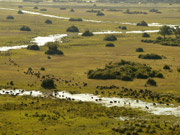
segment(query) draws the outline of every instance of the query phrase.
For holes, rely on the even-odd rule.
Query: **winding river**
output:
[[[70,19],[69,17],[65,17],[53,15],[47,14],[36,12],[24,10],[20,10],[24,13],[25,13],[33,15],[37,15],[47,17],[59,19],[69,20]],[[111,21],[107,21],[93,20],[84,19],[82,20],[86,22],[101,23],[111,23],[122,24],[126,25],[124,24],[131,25],[135,25],[138,23],[123,22],[117,22],[117,21],[115,22]],[[148,26],[155,27],[160,27],[164,25],[169,25],[167,26],[174,27],[178,25],[168,24],[153,23],[148,23]],[[7,10],[14,11],[18,11],[18,9],[4,8],[0,7],[0,10]]]
[[[161,104],[156,103],[156,105],[153,105],[153,103],[144,102],[140,100],[134,100],[129,98],[107,97],[102,97],[95,95],[86,93],[84,94],[71,94],[65,91],[57,92],[52,92],[51,94],[47,95],[48,94],[44,95],[42,92],[38,91],[26,91],[21,89],[15,90],[8,90],[2,89],[4,90],[0,90],[0,95],[8,94],[14,96],[23,96],[27,95],[35,97],[42,97],[44,98],[49,97],[53,98],[69,100],[87,102],[91,102],[95,103],[100,104],[107,107],[115,107],[113,106],[122,107],[129,107],[139,109],[143,111],[147,111],[149,113],[157,115],[173,115],[177,117],[180,117],[180,106],[176,107],[175,108],[172,104],[168,106],[164,104],[159,105]]]
[[[31,42],[37,44],[39,46],[44,46],[46,43],[51,42],[57,41],[62,42],[62,38],[69,36],[68,34],[57,34],[53,35],[46,36],[42,37],[44,36],[39,36],[35,38],[33,38]],[[146,32],[147,33],[152,33],[160,31],[158,30],[148,30],[144,31],[128,31],[124,32],[118,31],[111,31],[97,32],[93,32],[93,34],[115,34],[128,33],[137,34]],[[17,46],[6,46],[0,47],[0,52],[7,51],[13,49],[20,49],[25,48],[29,45],[19,45]],[[80,35],[83,33],[79,33],[76,35]]]

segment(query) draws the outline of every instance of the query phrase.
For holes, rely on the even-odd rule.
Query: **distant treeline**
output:
[[[140,3],[138,2],[147,3],[169,3],[171,4],[176,3],[180,3],[180,0],[96,0],[96,2],[107,3],[107,2],[114,3],[119,3],[123,2],[128,3]],[[49,1],[56,2],[84,2],[87,0],[51,0]],[[25,2],[41,2],[46,1],[48,0],[22,0]],[[91,1],[91,0],[89,1],[90,3]],[[95,0],[92,0],[93,1]]]
[[[124,2],[133,3],[143,2],[141,3],[180,3],[180,0],[97,0],[97,2],[103,2],[101,3],[105,2],[116,3]]]

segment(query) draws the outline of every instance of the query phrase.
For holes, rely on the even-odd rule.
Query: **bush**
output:
[[[48,50],[44,53],[46,54],[53,55],[64,55],[64,53],[60,50],[58,50],[58,43],[54,42],[48,42],[46,45],[48,46]]]
[[[47,9],[40,9],[40,11],[47,11]]]
[[[138,48],[137,47],[136,52],[144,52],[143,48]]]
[[[159,73],[155,76],[159,78],[164,78],[163,74],[161,73]]]
[[[152,79],[148,79],[146,83],[147,85],[156,86],[157,86],[157,85],[156,81]]]
[[[52,24],[52,21],[50,20],[46,20],[45,23],[48,24]]]
[[[99,11],[100,12],[97,12],[96,16],[104,16],[105,14]]]
[[[164,65],[163,69],[170,70],[170,66],[168,65]]]
[[[108,43],[104,46],[109,47],[114,47],[116,46],[112,43]]]
[[[155,39],[157,40],[161,40],[164,39],[160,36],[159,36]]]
[[[70,18],[69,21],[83,21],[83,19],[79,18],[75,19],[77,18]]]
[[[84,36],[93,36],[93,33],[88,30],[87,30],[81,35]]]
[[[22,14],[24,13],[20,10],[19,9],[18,14]]]
[[[30,50],[40,50],[39,46],[37,45],[28,45],[27,49]]]
[[[46,79],[44,80],[43,80],[41,85],[42,87],[47,89],[51,89],[55,88],[55,85],[53,79]]]
[[[147,33],[144,33],[143,32],[142,37],[149,37],[151,36]]]
[[[180,67],[179,68],[178,66],[177,71],[180,72]]]
[[[23,6],[18,6],[18,8],[23,8]]]
[[[141,23],[137,23],[137,26],[148,26],[148,24],[144,21],[139,22]]]
[[[42,71],[45,71],[45,68],[43,67],[42,66],[40,70]]]
[[[6,17],[6,19],[13,20],[14,18],[14,17],[10,15]]]
[[[27,26],[22,26],[20,29],[20,31],[31,31],[31,29]]]
[[[60,8],[60,10],[66,10],[66,8]]]
[[[126,26],[122,26],[121,29],[123,30],[127,30],[127,27]]]
[[[74,9],[71,9],[70,12],[74,12]]]
[[[162,56],[155,54],[141,54],[137,57],[139,58],[144,59],[162,59]]]
[[[34,8],[35,9],[39,9],[36,5]]]
[[[65,31],[70,32],[79,32],[79,30],[76,26],[72,26],[66,29],[68,30]]]
[[[116,36],[112,35],[109,35],[105,36],[104,40],[109,41],[113,41],[117,40]]]

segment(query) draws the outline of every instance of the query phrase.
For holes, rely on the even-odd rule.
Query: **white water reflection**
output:
[[[33,38],[31,42],[37,44],[39,46],[43,46],[47,43],[49,42],[53,42],[57,41],[62,42],[61,38],[62,39],[64,37],[69,36],[66,34],[56,34],[54,35],[45,36],[43,37],[44,36],[39,36],[35,38]],[[6,46],[0,47],[0,51],[7,51],[13,49],[20,49],[27,48],[28,45],[20,45],[18,46]]]
[[[39,46],[44,46],[46,43],[51,42],[60,41],[58,42],[62,43],[62,38],[66,37],[69,35],[67,34],[54,34],[56,35],[43,36],[39,36],[35,38],[33,38],[31,42],[34,43],[35,43]],[[146,32],[149,33],[153,33],[153,32],[155,33],[159,31],[160,30],[148,30],[144,31],[128,31],[124,32],[118,31],[108,31],[98,32],[94,32],[92,33],[96,35],[101,34],[115,34],[128,33],[137,34]],[[13,49],[22,49],[27,47],[29,45],[19,45],[17,46],[6,46],[0,47],[0,51],[7,51]],[[78,35],[82,35],[82,33],[78,33]]]
[[[25,95],[29,95],[35,97],[50,97],[60,99],[70,100],[75,101],[87,102],[91,102],[99,104],[102,104],[103,106],[110,107],[115,107],[113,106],[122,107],[126,107],[139,109],[143,111],[148,111],[146,112],[151,113],[157,115],[173,115],[179,117],[180,117],[180,105],[179,107],[175,107],[172,105],[166,106],[168,105],[162,104],[160,104],[156,103],[155,105],[152,103],[145,102],[140,100],[136,100],[129,98],[105,97],[101,97],[96,95],[85,93],[87,94],[71,94],[65,91],[58,92],[54,92],[52,93],[48,96],[39,91],[34,91],[16,90],[8,90],[2,89],[4,90],[0,90],[0,95],[7,94],[14,96],[18,96],[18,95],[22,96]]]

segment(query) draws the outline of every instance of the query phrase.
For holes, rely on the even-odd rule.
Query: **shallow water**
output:
[[[71,94],[65,91],[60,91],[62,92],[52,93],[51,93],[49,97],[61,99],[71,100],[76,101],[87,102],[91,102],[99,104],[102,104],[103,106],[110,107],[115,107],[113,106],[122,107],[126,107],[139,109],[143,111],[148,111],[146,112],[151,113],[157,115],[173,115],[177,117],[180,117],[180,106],[178,107],[173,106],[175,105],[170,105],[168,106],[164,104],[159,104],[153,105],[153,103],[150,103],[139,100],[135,100],[130,98],[126,98],[108,97],[102,97],[91,94],[85,93],[87,94]],[[4,90],[0,90],[0,94],[3,95],[3,94],[18,95],[22,96],[25,95],[29,95],[35,97],[48,97],[39,91],[33,91],[15,90],[6,90],[2,89]]]
[[[35,43],[39,46],[44,46],[46,43],[51,42],[60,41],[58,42],[62,43],[62,38],[66,37],[69,35],[67,34],[54,34],[56,35],[43,36],[39,36],[35,38],[33,38],[31,42],[34,43]],[[152,33],[160,31],[158,30],[148,30],[144,31],[128,31],[124,32],[120,31],[109,31],[97,32],[93,32],[93,34],[115,34],[128,33],[137,34],[146,32],[148,33]],[[22,49],[27,47],[29,45],[19,45],[17,46],[6,46],[0,47],[0,51],[7,51],[13,49]],[[80,35],[83,33],[78,33],[78,35]]]
[[[62,42],[61,39],[64,37],[69,36],[66,34],[56,34],[54,35],[45,36],[43,37],[44,36],[39,36],[35,38],[33,38],[31,42],[34,43],[35,43],[39,46],[43,46],[47,43],[49,42],[53,42],[57,41]],[[0,47],[0,51],[7,51],[13,49],[20,49],[27,48],[28,45],[19,45],[17,46],[6,46]]]

